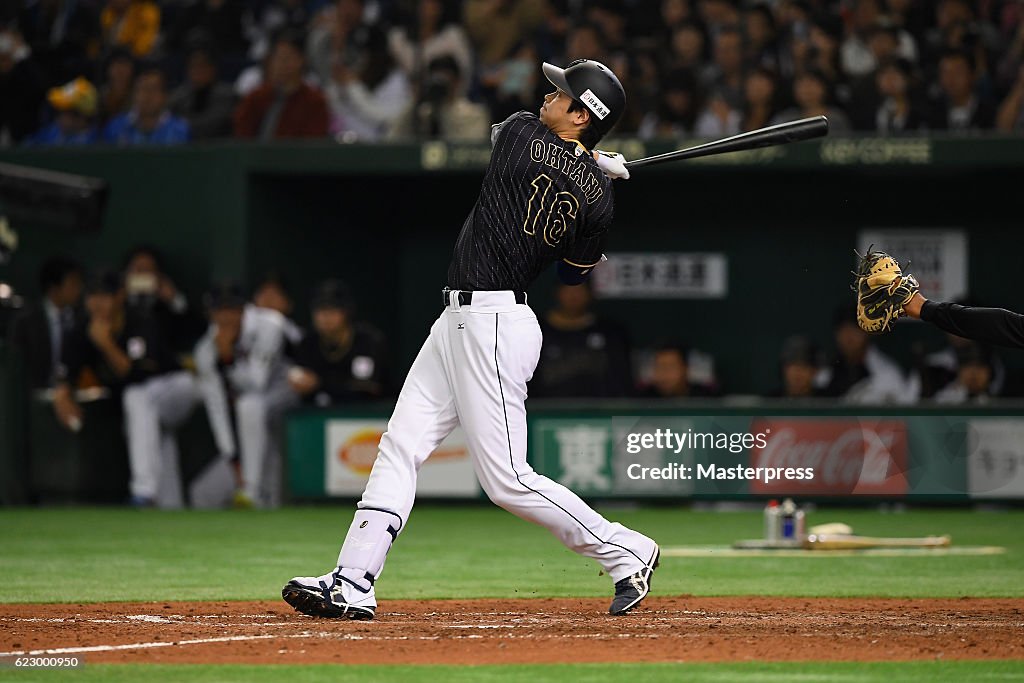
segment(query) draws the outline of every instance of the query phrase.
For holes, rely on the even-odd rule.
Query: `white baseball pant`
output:
[[[178,508],[184,505],[180,476],[175,430],[183,424],[191,413],[198,399],[198,395],[193,376],[186,370],[156,376],[142,382],[128,386],[123,393],[123,405],[131,474],[130,491],[133,496],[155,500],[160,507]]]
[[[516,304],[512,291],[474,292],[471,305],[460,307],[457,291],[451,291],[448,305],[434,324],[406,378],[356,514],[338,560],[344,575],[366,587],[361,577],[371,580],[379,575],[390,543],[402,530],[413,505],[418,469],[445,437],[461,423],[477,476],[484,491],[494,503],[518,516],[547,528],[571,550],[596,560],[615,582],[640,570],[652,558],[656,545],[652,539],[601,516],[569,489],[535,472],[527,462],[527,425],[525,403],[528,384],[539,358],[542,336],[536,316],[526,304]]]

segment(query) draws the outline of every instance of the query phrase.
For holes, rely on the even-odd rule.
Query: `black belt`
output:
[[[473,292],[460,290],[458,293],[459,306],[469,306],[472,302]],[[516,304],[525,304],[527,300],[526,292],[516,291],[512,293],[514,294]],[[444,306],[450,306],[451,302],[449,296],[451,290],[445,287],[442,291]]]

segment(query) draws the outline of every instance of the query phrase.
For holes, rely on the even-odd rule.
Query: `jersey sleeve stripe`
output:
[[[594,263],[588,264],[578,264],[571,261],[567,259],[563,258],[562,260],[566,263],[572,266],[580,268],[589,268],[593,267],[597,265],[601,262],[600,259]]]

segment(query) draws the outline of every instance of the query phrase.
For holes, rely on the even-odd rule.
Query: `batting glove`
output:
[[[595,150],[595,158],[600,168],[609,178],[616,179],[630,179],[630,174],[626,164],[626,160],[624,156],[618,153]]]

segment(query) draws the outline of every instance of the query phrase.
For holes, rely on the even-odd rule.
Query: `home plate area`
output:
[[[606,599],[457,600],[383,601],[376,621],[325,620],[304,616],[277,602],[204,602],[0,605],[0,658],[22,655],[78,655],[88,662],[433,664],[480,664],[577,662],[879,660],[1024,658],[1024,599],[839,599],[744,597],[650,597],[641,608],[624,617],[608,617]]]

